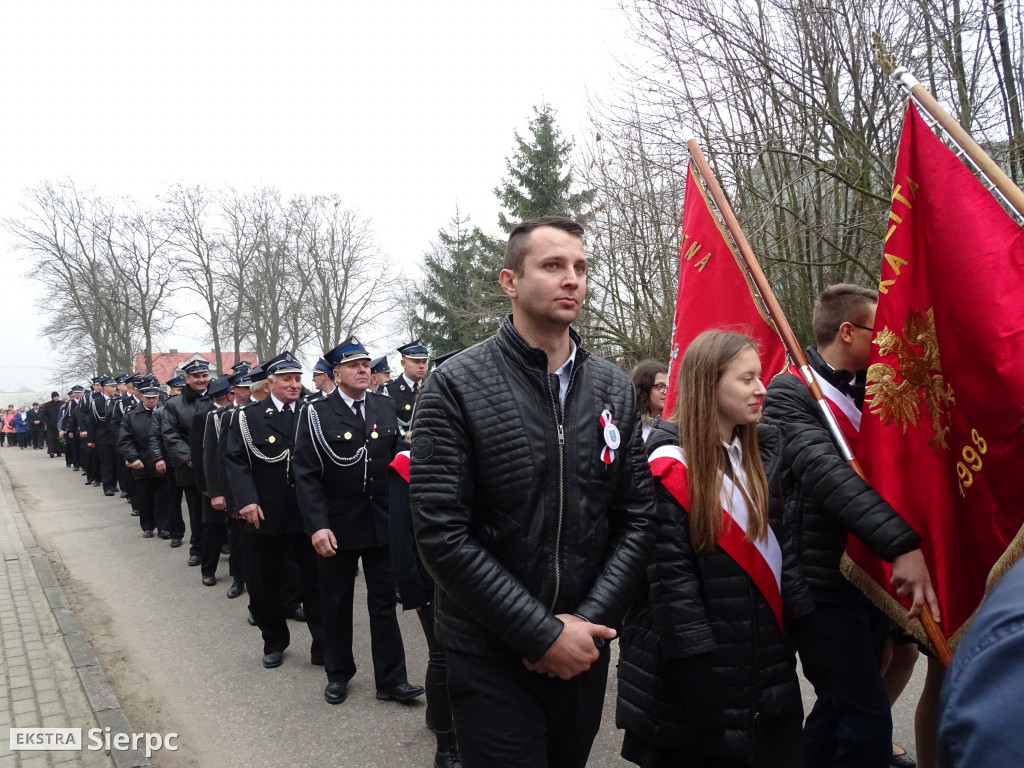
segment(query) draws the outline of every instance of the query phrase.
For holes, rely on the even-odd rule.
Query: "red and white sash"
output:
[[[822,392],[852,452],[856,455],[862,414],[852,399],[831,384],[809,365],[807,365]],[[791,366],[788,371],[807,383],[797,367]]]
[[[722,532],[715,543],[744,570],[767,601],[781,630],[783,626],[783,614],[781,594],[782,553],[779,543],[772,529],[768,526],[766,537],[752,541],[746,540],[746,531],[749,520],[749,509],[744,496],[730,477],[723,475],[722,495],[723,519]],[[681,446],[669,445],[656,449],[649,458],[653,474],[688,513],[691,504],[685,459]]]
[[[389,466],[408,483],[410,478],[410,451],[407,450],[398,452]]]

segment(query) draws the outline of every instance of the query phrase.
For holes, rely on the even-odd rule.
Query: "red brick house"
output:
[[[202,359],[209,363],[211,379],[219,375],[216,364],[216,353],[214,349],[208,352],[180,352],[174,348],[166,352],[154,352],[153,359],[153,372],[161,383],[179,375],[183,375],[182,366],[191,360]],[[222,352],[222,360],[226,371],[230,371],[236,360],[233,352]],[[134,368],[135,372],[146,373],[145,356],[141,353],[136,355]],[[257,361],[257,355],[253,352],[241,352],[240,359],[255,365]]]

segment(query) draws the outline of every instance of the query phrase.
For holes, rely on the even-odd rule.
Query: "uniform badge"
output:
[[[605,446],[601,451],[601,460],[606,464],[610,464],[614,461],[615,451],[620,447],[621,441],[621,437],[618,428],[613,422],[612,414],[608,409],[604,409],[600,417],[599,422],[603,429],[603,435],[605,442]]]
[[[373,440],[378,438],[378,433],[376,430],[376,425],[374,425],[371,431],[370,436]]]
[[[343,436],[345,440],[350,440],[352,437],[352,433],[350,432],[346,432]]]
[[[408,411],[410,411],[412,407],[411,404],[406,404],[405,406],[405,410]]]
[[[276,438],[272,435],[268,437],[268,442],[270,443],[274,443],[276,439]]]

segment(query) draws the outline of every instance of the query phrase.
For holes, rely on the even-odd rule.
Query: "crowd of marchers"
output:
[[[816,401],[795,371],[778,375],[765,389],[756,342],[738,333],[710,329],[690,344],[678,365],[675,410],[663,415],[669,368],[647,360],[628,374],[588,351],[572,327],[586,295],[587,263],[579,224],[547,216],[520,224],[511,232],[498,278],[512,310],[491,339],[435,358],[419,340],[399,347],[402,371],[392,380],[386,356],[375,358],[352,336],[324,353],[312,369],[313,392],[302,386],[303,367],[290,351],[211,380],[207,362],[193,361],[163,389],[151,375],[96,376],[89,391],[75,386],[58,408],[51,449],[90,484],[127,500],[146,539],[161,538],[177,549],[189,533],[188,565],[199,567],[203,585],[215,586],[220,557],[229,554],[230,599],[249,593],[249,622],[261,630],[263,668],[278,668],[294,644],[288,618],[306,621],[309,663],[325,668],[325,701],[342,704],[358,667],[352,651],[354,580],[363,567],[376,698],[404,702],[426,694],[426,726],[436,734],[435,766],[585,766],[601,720],[612,641],[620,643],[615,724],[623,731],[621,755],[639,766],[910,766],[914,760],[892,744],[891,695],[884,672],[899,631],[839,573],[844,541],[854,535],[893,566],[893,582],[918,616],[926,604],[941,621],[918,535],[838,454]],[[840,284],[823,291],[814,308],[815,345],[806,350],[814,376],[836,406],[860,414],[877,293]],[[430,653],[423,687],[409,683],[397,605],[416,612]],[[918,759],[936,766],[937,704],[918,723]],[[803,712],[796,661],[817,695],[810,713]]]

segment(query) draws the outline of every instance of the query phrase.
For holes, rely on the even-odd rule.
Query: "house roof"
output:
[[[182,366],[193,359],[205,359],[210,365],[210,372],[211,378],[219,375],[216,364],[216,354],[215,350],[200,352],[182,352],[176,349],[172,349],[166,352],[153,352],[153,373],[161,383],[166,381],[177,375],[182,375]],[[236,358],[233,352],[222,352],[221,356],[225,371],[229,371],[236,362]],[[145,356],[141,353],[136,355],[134,370],[140,373],[146,373]],[[253,366],[258,361],[255,352],[242,352],[239,356],[241,360],[249,361]]]

